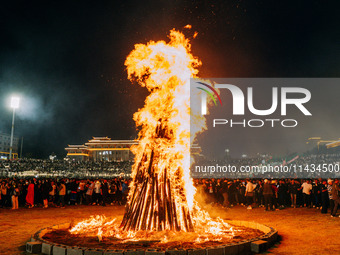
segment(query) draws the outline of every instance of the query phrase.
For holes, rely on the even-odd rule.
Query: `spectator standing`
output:
[[[221,182],[221,179],[217,179],[217,181],[215,187],[215,192],[214,190],[216,202],[221,205],[223,205],[223,201],[224,199],[222,194],[223,190],[222,192],[222,186],[223,182]]]
[[[246,202],[248,206],[247,209],[252,209],[252,207],[254,196],[254,189],[256,188],[256,184],[254,184],[249,180],[247,180],[247,183],[245,191]]]
[[[117,187],[114,181],[111,181],[109,187],[109,196],[111,201],[111,205],[114,205],[112,204],[117,202],[116,199],[116,195]]]
[[[256,187],[254,191],[256,200],[257,204],[258,202],[259,207],[263,207],[264,206],[263,189],[263,184],[261,180],[259,180]]]
[[[228,195],[228,180],[226,179],[222,182],[221,187],[221,191],[223,198],[223,204],[222,202],[223,207],[227,207],[229,206]]]
[[[296,180],[291,180],[290,185],[289,183],[288,190],[290,195],[291,201],[291,207],[292,207],[296,208],[297,202],[297,195],[299,186],[298,185],[295,181]]]
[[[82,180],[79,182],[78,191],[78,202],[79,204],[83,204],[85,199],[85,182],[86,181]]]
[[[44,208],[48,208],[48,203],[49,193],[51,190],[51,186],[49,182],[47,181],[49,180],[43,180],[41,184],[41,195],[43,202],[43,206]]]
[[[303,206],[304,202],[303,204],[303,195],[302,191],[301,182],[299,180],[295,180],[295,184],[296,182],[298,186],[297,197],[297,206]]]
[[[119,205],[123,204],[122,203],[123,194],[122,191],[122,183],[120,179],[117,179],[116,182],[117,191],[115,192],[117,193],[116,198]]]
[[[305,181],[302,185],[301,184],[302,189],[304,204],[305,207],[311,208],[311,192],[313,188],[311,182],[310,184],[310,180]]]
[[[106,203],[108,203],[109,191],[109,189],[108,185],[107,180],[104,180],[101,187],[102,201],[102,206],[106,206]]]
[[[238,200],[237,201],[237,196],[236,183],[233,181],[229,181],[228,184],[228,197],[230,205],[232,206],[236,205]]]
[[[214,187],[213,182],[210,180],[208,184],[208,191],[209,201],[213,202],[211,203],[215,202]]]
[[[19,203],[18,198],[20,194],[20,192],[19,188],[17,184],[14,184],[12,188],[12,210],[15,210],[19,208]]]
[[[246,203],[245,198],[246,183],[243,181],[244,182],[239,182],[238,187],[238,196],[239,202],[242,206],[243,205]]]
[[[31,180],[29,185],[28,186],[26,198],[26,203],[28,204],[29,208],[35,207],[34,206],[34,194],[35,190],[34,186],[34,182],[35,181]]]
[[[268,209],[272,210],[273,191],[272,186],[267,179],[264,180],[263,189],[263,194],[264,198],[265,210],[268,211]]]
[[[65,202],[66,188],[64,181],[61,181],[58,188],[59,196],[59,204],[61,207],[62,208],[66,207],[65,206]]]
[[[328,184],[327,186],[329,198],[329,205],[330,211],[332,214],[334,207],[334,203],[332,189],[333,184],[333,180],[329,179],[327,180]]]
[[[53,205],[56,201],[56,186],[54,181],[52,181],[51,184],[51,191],[49,193],[50,203],[51,201]]]
[[[88,185],[88,187],[86,193],[86,201],[87,205],[91,205],[92,203],[92,199],[94,187],[94,183],[95,182],[91,181],[90,182]]]
[[[73,178],[71,181],[70,179],[69,186],[68,184],[70,195],[69,202],[70,206],[71,204],[76,205],[77,203],[77,194],[78,186],[75,180]]]
[[[279,182],[278,189],[278,203],[280,208],[284,208],[286,205],[286,199],[287,201],[286,197],[288,192],[288,189],[286,183],[285,184],[284,180],[280,180]]]
[[[8,189],[9,187],[7,182],[3,181],[2,180],[1,191],[1,207],[5,207],[9,205],[9,189]]]
[[[320,183],[317,179],[314,181],[313,190],[312,188],[313,200],[313,207],[317,207],[315,208],[318,209],[321,207],[321,192],[322,186],[321,181]]]
[[[129,190],[128,181],[123,181],[125,180],[121,181],[122,193],[122,204],[125,204],[126,203]]]
[[[101,184],[99,180],[97,180],[94,185],[93,200],[93,205],[99,205],[101,201]]]
[[[274,208],[275,207],[278,211],[277,199],[278,201],[278,191],[277,182],[276,180],[272,180],[271,184],[273,192],[272,203]]]
[[[321,213],[326,214],[327,212],[328,207],[329,203],[329,199],[327,185],[327,181],[323,181],[322,185],[321,186],[321,206],[322,208]]]
[[[339,187],[339,181],[338,179],[334,181],[332,188],[332,198],[334,202],[334,207],[331,213],[331,215],[332,217],[336,217],[337,210],[340,203],[339,190],[340,190]]]
[[[38,182],[35,178],[34,181],[34,204],[37,205],[42,204],[41,187],[41,180],[38,180]]]
[[[29,183],[29,181],[27,180],[25,181],[23,181],[19,187],[20,192],[19,199],[19,206],[23,206],[22,207],[26,205],[26,199],[27,191]]]

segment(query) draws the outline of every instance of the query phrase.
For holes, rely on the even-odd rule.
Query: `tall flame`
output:
[[[170,176],[174,176],[174,171],[181,169],[184,178],[179,179],[180,183],[174,184],[179,188],[185,188],[186,197],[189,207],[192,208],[194,199],[195,190],[189,174],[190,160],[190,78],[195,77],[198,73],[197,67],[201,65],[201,62],[191,54],[191,46],[188,39],[185,38],[183,34],[173,29],[170,32],[170,42],[160,41],[156,42],[152,41],[146,45],[142,44],[135,45],[135,49],[130,53],[125,62],[127,67],[128,77],[131,80],[137,79],[137,82],[148,89],[152,93],[146,98],[144,107],[134,114],[134,118],[136,125],[142,127],[139,136],[140,144],[132,149],[136,156],[136,162],[140,161],[146,146],[153,142],[157,126],[159,125],[159,120],[167,119],[168,130],[172,131],[171,137],[167,144],[159,144],[165,156],[160,164],[167,164],[171,163],[170,172]],[[205,121],[199,113],[196,118],[201,120],[197,127],[203,129]],[[133,168],[132,175],[133,180],[138,171],[138,164],[136,163]],[[132,181],[130,195],[134,189],[135,185]],[[200,130],[195,130],[192,134],[195,133]],[[160,166],[159,169],[165,168]]]

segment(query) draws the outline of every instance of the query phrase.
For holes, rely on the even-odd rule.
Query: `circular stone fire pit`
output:
[[[90,238],[81,242],[77,241],[77,236],[73,237],[68,236],[68,230],[70,223],[56,225],[42,229],[33,235],[31,241],[26,244],[26,251],[29,253],[37,253],[59,255],[59,254],[66,255],[135,255],[171,255],[175,254],[186,255],[213,255],[242,254],[248,254],[262,252],[269,248],[277,239],[277,231],[273,228],[255,222],[241,221],[227,221],[229,224],[250,232],[253,237],[248,238],[240,237],[232,239],[230,243],[207,242],[197,245],[194,243],[188,243],[169,246],[151,241],[138,241],[125,243],[119,247],[113,247],[104,242],[98,242],[94,245]],[[94,241],[95,237],[91,239]]]

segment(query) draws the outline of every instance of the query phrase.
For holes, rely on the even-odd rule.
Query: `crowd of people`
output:
[[[130,179],[117,178],[109,179],[72,179],[66,178],[60,179],[36,178],[28,179],[4,178],[0,180],[0,205],[3,209],[7,207],[14,210],[20,207],[26,207],[30,208],[37,207],[42,207],[46,208],[50,206],[59,207],[63,208],[67,205],[76,205],[80,204],[91,205],[100,205],[104,206],[108,204],[114,204],[121,205],[125,203],[127,196]]]
[[[265,211],[283,209],[289,207],[303,207],[320,209],[322,214],[331,213],[332,217],[336,216],[337,210],[340,203],[339,190],[339,179],[332,180],[318,179],[311,180],[293,179],[281,179],[277,180],[259,179],[194,179],[194,184],[197,189],[196,197],[198,201],[205,204],[214,203],[220,204],[221,206],[230,208],[236,205],[243,205],[250,209],[254,207],[265,207]],[[65,207],[65,205],[100,205],[104,206],[108,204],[122,205],[126,203],[131,179],[116,178],[108,179],[80,179],[64,178],[60,179],[40,178],[25,179],[11,178],[0,179],[0,204],[2,208],[7,208],[17,209],[20,207],[42,207],[46,208],[50,206],[59,207]]]
[[[78,162],[70,160],[50,160],[21,159],[10,161],[0,161],[0,201],[0,207],[16,209],[20,207],[30,208],[38,206],[42,207],[86,204],[90,205],[125,204],[129,189],[132,161],[118,162],[96,162],[88,161]],[[250,209],[254,207],[265,207],[265,210],[277,210],[289,207],[304,207],[320,209],[322,213],[330,213],[335,217],[339,203],[339,180],[334,172],[332,179],[304,177],[309,179],[296,178],[299,176],[278,179],[269,175],[264,178],[250,175],[239,178],[232,176],[225,178],[197,178],[193,175],[194,183],[197,188],[197,198],[204,203],[217,203],[225,207],[232,207],[236,205],[243,205]],[[340,163],[340,154],[318,154],[320,155],[294,156],[292,162],[286,159],[279,159],[285,164],[294,163],[304,165],[312,162],[329,163]],[[232,164],[248,164],[252,165],[270,163],[279,160],[268,157],[237,159],[232,160]]]
[[[128,175],[131,171],[132,161],[123,161],[119,162],[109,161],[101,161],[97,162],[93,161],[83,161],[63,160],[53,159],[55,160],[45,159],[27,159],[11,160],[0,160],[0,177],[9,177],[13,176],[22,177],[38,176],[49,177],[68,177],[73,178],[96,177],[102,177],[124,175]]]
[[[245,179],[241,180],[235,179],[195,179],[195,185],[198,189],[198,193],[205,203],[217,203],[225,207],[232,207],[235,205],[246,205],[247,209],[251,209],[255,206],[260,207],[265,207],[265,211],[272,210],[278,210],[290,207],[303,207],[320,209],[322,214],[331,213],[332,217],[336,216],[337,210],[340,203],[339,190],[339,179],[320,179],[308,180],[296,179],[281,179],[277,180],[259,179]]]

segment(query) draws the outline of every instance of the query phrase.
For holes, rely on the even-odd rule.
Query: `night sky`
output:
[[[8,98],[13,94],[19,94],[22,98],[22,106],[16,115],[15,135],[24,137],[23,155],[28,157],[45,158],[54,151],[62,159],[66,154],[64,148],[69,144],[82,144],[93,136],[108,136],[114,139],[134,139],[137,135],[132,116],[143,104],[148,91],[128,81],[124,65],[125,59],[136,43],[145,43],[151,40],[165,39],[170,29],[175,28],[181,30],[189,23],[193,26],[191,31],[185,31],[190,38],[195,30],[199,34],[192,42],[192,52],[204,62],[199,72],[201,77],[339,77],[340,63],[339,29],[340,25],[338,10],[340,6],[339,1],[177,1],[14,1],[1,1],[0,14],[0,131],[10,133],[12,113],[8,106]]]

